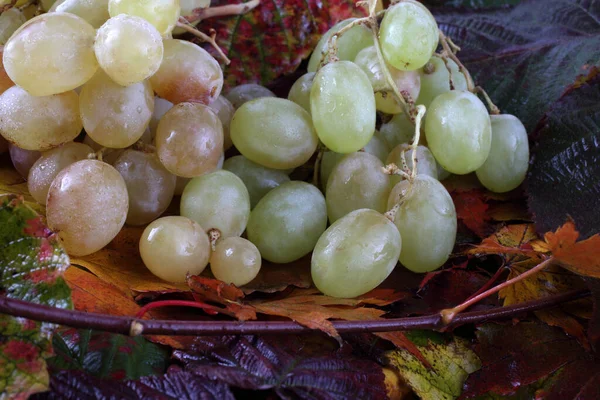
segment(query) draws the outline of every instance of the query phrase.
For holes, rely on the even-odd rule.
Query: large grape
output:
[[[3,48],[4,47],[0,46],[0,95],[6,91],[8,89],[13,86],[14,86],[14,83],[10,78],[6,72],[4,68],[3,59]]]
[[[85,20],[96,29],[103,25],[110,17],[108,10],[108,0],[58,0],[50,7],[49,12],[65,12],[77,15]]]
[[[260,270],[262,261],[261,256],[256,246],[246,239],[238,237],[230,237],[223,240],[219,241],[211,256],[210,261],[211,271],[216,278],[222,281],[239,286],[245,285],[254,279]]]
[[[322,234],[315,246],[312,257],[311,266],[312,278],[317,288],[326,295],[334,297],[350,298],[359,296],[377,287],[392,271],[396,265],[403,246],[401,236],[394,224],[381,214],[375,211],[367,209],[360,209],[348,214],[335,222]]]
[[[140,17],[151,23],[158,31],[161,35],[165,35],[171,33],[180,16],[180,6],[178,0],[109,0],[108,9],[110,16],[114,17],[120,14],[125,14]]]
[[[450,59],[446,60],[452,73],[450,74],[443,60],[439,57],[433,56],[421,71],[421,86],[419,96],[416,102],[424,106],[428,109],[432,101],[439,95],[450,91],[450,75],[452,78],[452,82],[455,90],[467,90],[467,84],[465,76],[460,72],[456,63]]]

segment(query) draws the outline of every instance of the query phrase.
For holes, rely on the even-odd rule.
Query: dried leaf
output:
[[[600,234],[597,234],[585,240],[577,242],[580,233],[575,230],[575,225],[572,221],[568,221],[554,233],[550,232],[545,234],[544,238],[548,245],[554,259],[559,262],[562,266],[577,274],[596,278],[600,278]]]
[[[472,231],[482,238],[494,230],[488,225],[491,218],[487,213],[489,206],[484,200],[485,192],[482,190],[472,190],[470,191],[456,191],[451,193],[457,213],[457,218],[461,221]]]
[[[532,224],[517,224],[506,226],[502,228],[495,234],[483,240],[481,244],[474,247],[467,252],[469,254],[499,254],[525,256],[535,256],[536,253],[530,243],[537,239],[537,235]]]
[[[219,304],[225,307],[220,312],[236,318],[242,321],[249,320],[257,319],[255,309],[251,306],[242,304],[240,300],[244,297],[244,293],[234,285],[225,283],[219,280],[198,276],[188,276],[187,283],[194,293],[195,298],[202,301],[207,301]]]
[[[312,286],[312,280],[310,270],[310,255],[292,263],[282,264],[276,264],[263,260],[261,268],[257,276],[249,283],[240,288],[246,295],[254,292],[273,293],[282,291],[291,286],[302,288],[308,288]]]

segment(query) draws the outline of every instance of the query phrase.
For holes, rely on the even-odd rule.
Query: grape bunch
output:
[[[529,159],[527,132],[521,122],[513,115],[502,115],[457,58],[458,47],[440,31],[432,14],[416,0],[402,0],[377,13],[375,1],[369,1],[369,17],[342,20],[322,36],[308,62],[307,72],[293,84],[286,99],[255,83],[242,84],[222,94],[224,79],[220,65],[206,50],[190,42],[172,38],[172,34],[192,29],[179,18],[200,6],[193,1],[161,0],[58,0],[47,12],[26,21],[23,16],[0,16],[0,44],[4,44],[0,72],[0,131],[16,170],[25,177],[34,200],[46,205],[48,226],[57,232],[71,256],[86,256],[106,246],[125,225],[145,226],[139,245],[141,258],[152,273],[169,282],[184,282],[188,274],[201,274],[209,264],[215,278],[241,286],[255,279],[263,261],[289,263],[311,254],[311,274],[316,287],[327,296],[357,297],[377,287],[397,267],[423,273],[440,268],[449,258],[456,240],[457,218],[452,198],[441,182],[449,176],[475,173],[484,187],[497,193],[513,190],[524,181]],[[173,200],[179,204],[179,216],[166,211]]]

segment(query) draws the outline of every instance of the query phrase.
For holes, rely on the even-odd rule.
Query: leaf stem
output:
[[[201,40],[208,43],[216,50],[220,57],[226,65],[229,65],[231,61],[228,58],[223,51],[218,45],[215,40],[216,36],[216,32],[211,29],[210,36],[198,30],[189,24],[189,23],[184,17],[180,17],[178,23],[177,21],[176,26],[194,35]]]

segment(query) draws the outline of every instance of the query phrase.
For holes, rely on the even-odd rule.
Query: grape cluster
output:
[[[106,246],[126,224],[145,226],[139,247],[144,264],[157,276],[171,282],[184,282],[187,274],[200,274],[209,263],[215,278],[242,286],[257,276],[263,259],[276,263],[290,263],[312,253],[311,267],[314,284],[325,294],[338,297],[356,297],[378,286],[398,264],[418,273],[436,270],[446,262],[455,244],[457,219],[453,201],[441,181],[450,175],[474,173],[489,191],[508,192],[521,184],[527,171],[529,152],[526,130],[516,116],[500,115],[490,101],[490,113],[477,95],[480,91],[456,56],[457,47],[439,31],[433,15],[416,0],[402,0],[377,15],[372,0],[369,18],[342,20],[322,36],[309,61],[308,72],[294,83],[286,100],[257,84],[242,84],[221,95],[224,75],[217,61],[199,46],[171,37],[183,9],[194,9],[194,1],[160,0],[58,0],[47,13],[26,21],[11,10],[10,23],[0,23],[0,44],[5,43],[0,71],[0,134],[6,139],[15,169],[27,177],[30,194],[46,207],[49,227],[56,231],[70,254],[82,257]],[[314,183],[291,179],[293,170],[305,170],[308,166],[314,170]],[[163,216],[175,196],[179,196],[179,216]]]

